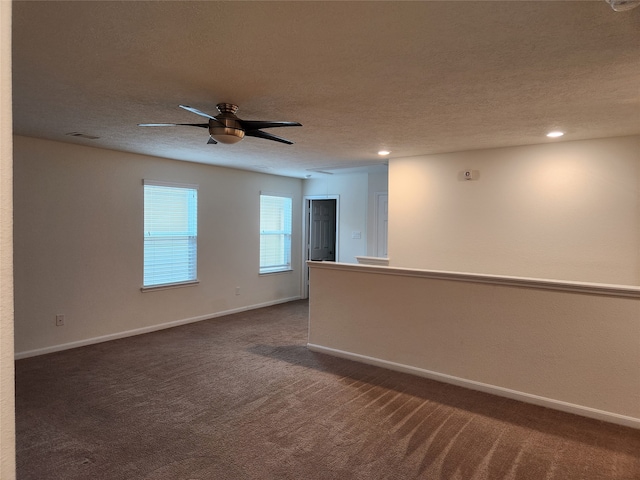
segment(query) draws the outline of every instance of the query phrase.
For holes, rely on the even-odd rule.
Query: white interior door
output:
[[[377,196],[376,223],[376,257],[388,258],[387,242],[388,236],[388,193],[379,193]]]

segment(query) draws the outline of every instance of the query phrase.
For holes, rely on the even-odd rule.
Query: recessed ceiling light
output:
[[[385,150],[380,150],[379,152],[378,150],[378,155],[383,156],[389,155],[392,152]]]
[[[556,138],[560,137],[564,135],[564,132],[558,131],[554,131],[547,133],[547,135],[546,136],[550,138]]]

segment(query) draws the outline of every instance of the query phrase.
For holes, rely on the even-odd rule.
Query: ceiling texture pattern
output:
[[[392,158],[444,152],[545,143],[547,131],[557,129],[567,132],[560,141],[640,134],[640,9],[615,13],[605,1],[511,1],[340,1],[114,2],[92,1],[16,1],[13,6],[13,60],[14,130],[16,134],[129,152],[298,177],[381,163],[377,150],[390,149]],[[240,119],[298,121],[304,126],[266,130],[296,142],[292,146],[250,137],[234,145],[207,145],[208,132],[200,127],[138,127],[137,123],[198,123],[206,120],[177,106],[183,103],[216,116],[216,103],[237,103]],[[66,135],[72,131],[100,138],[91,139]]]

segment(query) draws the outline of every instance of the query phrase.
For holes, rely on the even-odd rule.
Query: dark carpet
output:
[[[115,341],[16,361],[18,480],[132,479],[169,480],[318,479],[486,479],[585,480],[640,479],[640,431],[634,430],[307,351],[308,303],[299,301]]]

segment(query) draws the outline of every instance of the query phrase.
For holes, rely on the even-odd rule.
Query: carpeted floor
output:
[[[19,480],[96,480],[139,479],[158,480],[337,479],[584,480],[640,479],[640,431],[608,424],[311,352],[306,349],[308,303],[299,301],[106,343],[18,361],[16,365],[17,399],[17,456]]]

